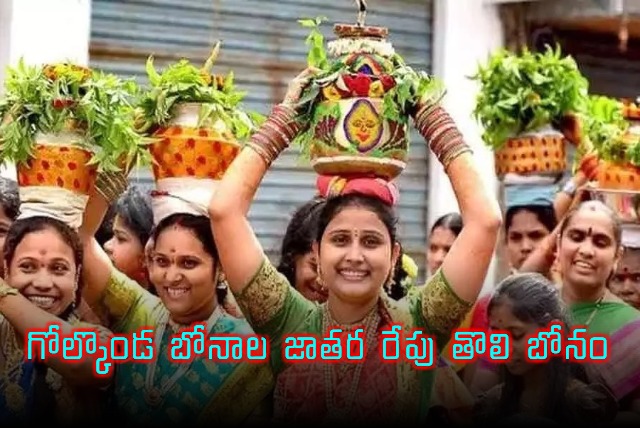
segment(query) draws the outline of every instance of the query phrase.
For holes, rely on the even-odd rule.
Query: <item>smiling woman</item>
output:
[[[70,423],[100,419],[98,390],[87,390],[86,386],[99,386],[107,384],[111,380],[93,376],[94,358],[87,358],[80,364],[69,364],[63,360],[51,359],[46,362],[25,361],[23,347],[19,339],[30,329],[39,328],[51,322],[61,322],[63,332],[69,332],[72,327],[92,328],[98,330],[102,339],[107,339],[109,333],[106,329],[80,322],[74,310],[81,296],[78,281],[82,252],[78,238],[74,231],[60,221],[46,217],[33,217],[16,221],[9,230],[4,248],[4,257],[7,284],[0,285],[0,311],[3,316],[0,320],[1,355],[0,378],[0,389],[2,393],[0,401],[0,418],[7,423],[33,419],[48,409],[58,422]]]

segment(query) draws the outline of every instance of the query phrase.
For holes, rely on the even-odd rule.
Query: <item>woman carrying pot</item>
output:
[[[395,190],[390,184],[376,179],[347,180],[339,194],[330,194],[322,211],[314,248],[318,261],[320,279],[328,290],[328,302],[322,305],[310,302],[297,292],[266,258],[246,217],[253,197],[269,166],[301,129],[295,120],[295,103],[313,71],[307,71],[296,78],[284,103],[275,107],[273,113],[230,167],[213,197],[210,206],[211,224],[229,285],[248,320],[256,332],[270,336],[272,363],[277,374],[286,378],[274,395],[276,418],[298,422],[325,419],[340,419],[352,422],[406,421],[416,423],[423,419],[428,408],[433,381],[433,371],[416,371],[409,363],[387,364],[377,358],[378,331],[393,321],[401,323],[407,328],[420,327],[435,335],[440,348],[449,340],[451,332],[466,314],[480,289],[493,253],[500,224],[498,203],[486,192],[469,149],[446,112],[437,106],[419,106],[415,117],[417,125],[450,176],[464,220],[464,228],[441,267],[412,301],[392,302],[384,294],[383,287],[392,277],[399,255],[393,209]],[[330,325],[350,329],[355,325],[365,325],[370,357],[366,362],[339,367],[333,364],[285,365],[280,352],[285,334],[298,333],[322,334]],[[458,268],[463,262],[467,267],[463,272]],[[331,187],[321,181],[319,188]]]
[[[120,364],[116,375],[115,400],[119,416],[126,422],[163,424],[169,421],[175,423],[236,425],[261,416],[273,385],[273,376],[268,364],[214,362],[205,357],[196,357],[190,362],[178,363],[170,361],[168,351],[172,335],[195,323],[206,323],[207,336],[217,334],[245,335],[253,333],[246,321],[233,315],[227,308],[227,289],[208,219],[204,214],[208,209],[197,202],[166,192],[153,198],[155,226],[151,238],[149,280],[158,295],[153,294],[115,268],[110,259],[93,237],[109,206],[127,187],[127,178],[120,174],[106,173],[99,176],[95,191],[89,199],[81,232],[84,249],[84,279],[92,296],[91,305],[102,313],[106,312],[113,321],[113,330],[119,333],[131,333],[143,328],[154,328],[155,359],[150,362]]]
[[[61,324],[60,334],[69,334],[72,328],[88,328],[96,331],[100,340],[108,340],[110,333],[102,327],[81,322],[76,310],[81,294],[80,270],[82,263],[82,247],[75,231],[66,224],[50,216],[35,216],[19,219],[9,228],[4,245],[5,278],[0,284],[0,418],[4,424],[36,422],[69,424],[98,422],[103,414],[100,402],[103,398],[102,388],[110,385],[113,373],[105,377],[97,377],[94,373],[97,355],[86,356],[80,363],[71,363],[60,358],[50,358],[45,361],[26,361],[24,343],[27,332],[34,329],[43,329],[50,323]]]

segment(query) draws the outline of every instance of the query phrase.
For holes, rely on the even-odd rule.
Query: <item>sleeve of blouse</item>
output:
[[[102,296],[101,303],[101,307],[97,310],[105,310],[108,314],[114,331],[127,331],[135,322],[134,318],[142,316],[138,308],[143,307],[147,296],[152,296],[137,283],[116,269],[113,269],[107,286]],[[153,308],[149,308],[149,313],[152,309]]]
[[[289,284],[286,278],[269,261],[266,256],[261,266],[248,285],[236,296],[236,300],[246,318],[256,333],[260,334],[269,335],[272,342],[277,341],[284,334],[296,332],[316,305],[306,299]]]
[[[441,269],[438,270],[421,289],[417,302],[419,306],[419,312],[430,332],[435,335],[438,343],[438,349],[442,349],[449,342],[452,331],[459,326],[471,308],[473,304],[463,300],[455,294],[445,277]]]

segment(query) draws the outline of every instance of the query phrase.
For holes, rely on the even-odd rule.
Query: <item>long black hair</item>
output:
[[[568,310],[561,300],[558,291],[548,279],[542,275],[536,273],[512,274],[499,284],[488,306],[489,316],[495,308],[508,303],[514,316],[523,323],[532,323],[545,328],[551,321],[558,320],[566,332],[570,327]],[[544,366],[547,383],[546,400],[544,404],[544,416],[557,421],[561,420],[567,412],[566,394],[568,385],[573,378],[584,382],[588,381],[585,370],[581,365],[565,361],[561,358],[552,358]],[[495,417],[503,418],[517,413],[524,386],[522,377],[510,374],[503,364],[501,372],[504,385]]]

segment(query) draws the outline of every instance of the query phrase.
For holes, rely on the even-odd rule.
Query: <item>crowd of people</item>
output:
[[[268,167],[295,136],[278,115],[291,111],[289,103],[299,97],[304,79],[296,79],[278,113],[271,116],[231,165],[210,200],[206,216],[175,212],[154,221],[150,196],[111,172],[99,176],[78,231],[50,217],[17,218],[20,208],[18,185],[7,179],[0,181],[0,246],[4,260],[0,290],[0,419],[5,423],[88,423],[101,420],[122,424],[219,424],[229,425],[283,423],[310,424],[335,422],[424,424],[517,421],[552,422],[556,424],[610,422],[632,418],[640,409],[640,267],[637,262],[639,249],[621,247],[623,230],[614,212],[598,201],[583,201],[580,191],[560,190],[554,200],[513,201],[503,216],[496,196],[483,185],[475,157],[442,107],[416,108],[416,126],[446,170],[461,212],[447,214],[432,224],[426,248],[428,277],[425,284],[417,284],[414,264],[404,253],[397,234],[391,184],[372,179],[351,180],[338,193],[322,194],[297,209],[288,225],[277,264],[267,258],[246,215]],[[74,365],[56,360],[24,361],[24,333],[60,320],[65,331],[75,327],[98,328],[103,338],[153,327],[157,357],[152,363],[119,363],[112,377],[95,377],[90,359]],[[272,356],[267,364],[221,363],[198,358],[187,364],[172,363],[167,352],[172,334],[197,322],[206,322],[211,334],[260,334],[269,336]],[[527,336],[551,322],[586,326],[589,332],[610,334],[610,358],[606,364],[588,365],[555,359],[543,364],[530,364],[523,355]],[[330,326],[348,331],[364,326],[368,356],[362,364],[287,364],[281,351],[285,335],[299,333],[323,334]],[[378,358],[379,332],[390,323],[401,323],[407,332],[417,327],[436,337],[439,359],[437,370],[418,371],[408,362],[387,365]],[[510,332],[512,358],[501,366],[483,358],[469,365],[451,361],[446,350],[453,331],[461,327]],[[497,245],[505,245],[512,273],[485,296],[479,296]]]

